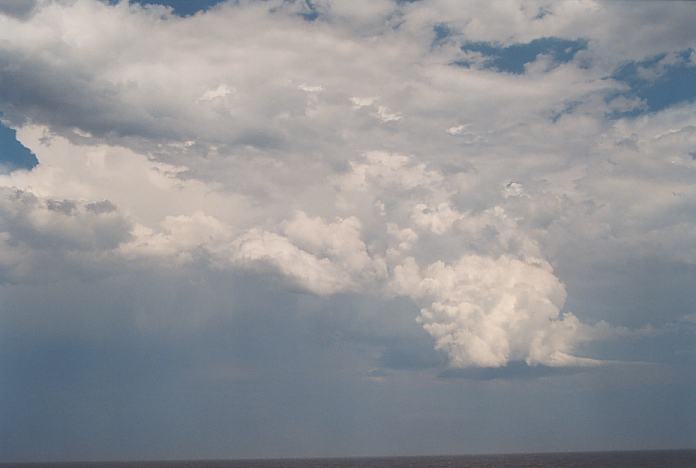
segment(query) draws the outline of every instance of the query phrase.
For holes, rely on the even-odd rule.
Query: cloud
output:
[[[206,91],[203,94],[199,99],[199,101],[213,101],[217,99],[223,98],[233,93],[234,90],[223,84],[222,84],[217,87]]]
[[[39,248],[52,248],[57,246],[72,249],[94,249],[101,250],[115,247],[122,241],[127,239],[130,227],[128,221],[116,211],[115,207],[108,201],[92,202],[79,202],[72,200],[50,199],[40,199],[30,193],[3,188],[1,210],[4,230],[17,242]]]
[[[573,357],[568,353],[581,338],[579,321],[571,314],[560,315],[566,295],[564,287],[552,273],[548,265],[530,263],[504,257],[494,259],[467,254],[451,266],[439,261],[421,270],[411,257],[395,268],[393,287],[397,292],[432,302],[422,309],[419,319],[423,326],[435,339],[437,348],[448,353],[452,367],[501,367],[511,361],[524,360],[531,365],[541,364],[555,366],[595,364],[599,362]]]
[[[12,0],[0,0],[0,13],[21,19],[27,19],[30,15],[37,5],[37,0],[29,0],[21,2],[17,2]]]
[[[620,113],[655,109],[614,73],[625,63],[664,53],[654,78],[680,60],[693,12],[677,4],[670,13],[645,3],[628,10],[620,4],[558,2],[540,9],[508,3],[497,6],[441,1],[422,6],[421,2],[313,3],[311,22],[303,2],[231,2],[186,18],[164,14],[161,8],[83,0],[38,3],[29,16],[0,15],[0,111],[42,163],[31,170],[2,174],[2,263],[12,281],[27,281],[47,264],[57,273],[69,258],[71,272],[99,268],[113,276],[134,274],[132,268],[247,275],[287,291],[303,291],[331,304],[344,294],[392,300],[397,295],[422,309],[412,327],[430,338],[452,367],[500,367],[512,362],[553,367],[595,365],[602,357],[579,358],[595,341],[616,335],[626,317],[593,314],[592,298],[579,300],[577,291],[591,291],[593,268],[655,255],[675,264],[694,264],[694,192],[689,179],[694,167],[693,104],[684,103],[632,119]],[[675,27],[634,28],[653,13]],[[455,64],[467,58],[483,64],[466,68]],[[621,275],[606,267],[609,285]],[[506,72],[505,57],[517,59]]]
[[[329,224],[319,217],[312,218],[300,211],[295,217],[285,222],[283,228],[285,236],[253,229],[236,240],[233,260],[240,263],[257,262],[265,262],[275,266],[280,272],[297,281],[300,286],[317,294],[330,294],[343,291],[361,289],[371,282],[378,281],[386,276],[386,266],[383,260],[378,257],[374,258],[370,256],[362,239],[360,221],[356,218],[339,219]]]

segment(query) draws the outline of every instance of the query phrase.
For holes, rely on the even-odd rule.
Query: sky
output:
[[[0,461],[154,459],[443,454],[587,450],[696,448],[696,68],[696,4],[685,2],[378,0],[212,1],[0,0]]]

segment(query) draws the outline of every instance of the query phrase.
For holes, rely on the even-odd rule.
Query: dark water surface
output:
[[[696,468],[696,450],[676,451],[607,452],[585,453],[490,455],[402,457],[358,458],[335,458],[240,460],[172,461],[122,462],[99,462],[0,464],[2,468],[19,467],[81,468],[86,467],[109,468],[128,468],[132,467],[155,468],[173,467],[180,468],[416,468],[587,468]]]

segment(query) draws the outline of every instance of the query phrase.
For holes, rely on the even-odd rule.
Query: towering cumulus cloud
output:
[[[382,255],[386,257],[391,274],[387,290],[412,298],[423,306],[418,322],[436,339],[436,348],[446,352],[455,367],[481,366],[490,367],[504,366],[511,360],[524,360],[529,364],[543,364],[553,366],[593,364],[598,361],[573,357],[568,353],[586,332],[573,314],[559,314],[566,298],[565,288],[554,274],[551,266],[541,258],[538,247],[499,205],[478,213],[456,211],[450,198],[458,194],[458,185],[443,174],[412,162],[405,156],[396,154],[368,153],[365,162],[353,163],[351,172],[342,179],[343,197],[354,199],[353,191],[372,194],[363,203],[379,207],[379,217],[386,221],[386,234],[396,238]],[[446,257],[432,261],[427,254],[432,248],[429,242],[451,246]],[[399,205],[387,208],[382,199],[397,197]]]
[[[165,6],[91,0],[38,0],[23,8],[0,6],[0,109],[3,125],[17,130],[17,139],[39,158],[36,167],[6,168],[0,176],[0,279],[8,290],[28,284],[47,289],[54,281],[88,281],[176,271],[194,278],[197,272],[233,272],[290,298],[298,292],[315,296],[330,306],[346,296],[408,303],[419,311],[413,324],[454,367],[502,367],[517,361],[552,367],[598,365],[603,361],[590,342],[633,333],[597,310],[567,310],[566,301],[592,291],[591,265],[603,265],[608,285],[622,274],[613,267],[655,251],[662,259],[694,265],[696,189],[692,182],[696,164],[696,111],[688,99],[659,111],[651,107],[651,91],[672,69],[687,74],[694,70],[694,52],[682,42],[696,19],[694,9],[678,3],[670,7],[670,27],[636,33],[641,18],[666,12],[654,5],[587,2],[314,1],[230,1],[183,18]]]

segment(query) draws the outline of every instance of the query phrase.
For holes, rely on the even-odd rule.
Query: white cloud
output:
[[[385,106],[377,106],[377,110],[376,115],[381,121],[386,123],[391,122],[395,122],[401,120],[402,117],[400,113],[393,112]]]
[[[443,202],[432,208],[423,203],[419,203],[414,206],[412,211],[411,218],[417,226],[426,228],[437,234],[445,234],[457,220],[461,219],[462,215],[455,210],[454,211],[448,203]]]
[[[426,168],[425,164],[421,163],[413,164],[411,158],[402,154],[388,153],[380,151],[370,151],[364,154],[364,161],[350,161],[351,171],[340,179],[343,190],[365,190],[371,185],[381,188],[404,190],[414,189],[419,187],[428,188],[432,185],[436,185],[443,180],[442,175]]]
[[[376,100],[376,98],[372,97],[351,97],[350,100],[353,105],[354,108],[359,109],[365,107],[371,106]]]
[[[297,88],[308,93],[317,93],[323,91],[324,89],[322,86],[318,85],[309,85],[307,84],[303,83],[297,86],[299,87]]]
[[[573,315],[559,313],[566,299],[565,289],[547,264],[526,262],[505,256],[494,258],[472,255],[466,255],[449,264],[439,261],[421,269],[411,257],[395,267],[392,288],[397,292],[425,302],[419,319],[423,326],[435,339],[437,348],[447,352],[454,367],[480,366],[489,367],[503,366],[511,360],[525,360],[530,364],[543,364],[552,366],[588,363],[569,354],[579,339],[577,331],[581,325]]]
[[[265,263],[274,267],[294,281],[300,286],[307,290],[320,295],[331,294],[345,290],[352,286],[352,281],[348,273],[340,269],[327,258],[318,257],[299,248],[283,236],[265,231],[251,230],[236,240],[233,261],[240,264]]]
[[[217,87],[213,89],[206,90],[197,101],[212,101],[216,99],[223,98],[229,95],[233,94],[234,90],[226,85],[222,84]]]

